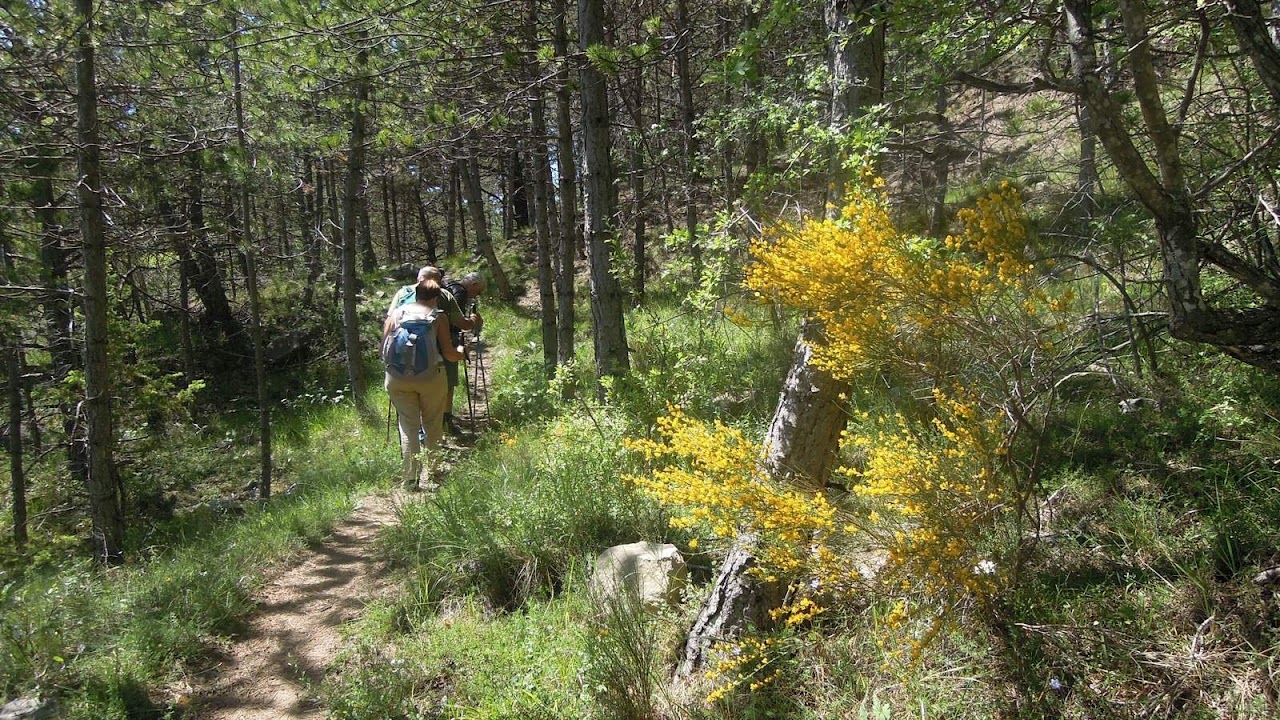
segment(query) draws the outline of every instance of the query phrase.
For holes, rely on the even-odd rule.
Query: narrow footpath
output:
[[[402,493],[366,495],[355,512],[335,528],[334,534],[322,544],[308,551],[298,564],[274,579],[261,595],[259,610],[250,620],[244,636],[214,665],[199,695],[199,717],[205,720],[251,720],[324,718],[324,708],[313,700],[327,667],[342,646],[340,626],[359,617],[367,604],[391,591],[383,566],[374,555],[373,540],[379,530],[395,521],[395,505],[404,499]]]
[[[368,604],[397,590],[376,552],[374,540],[379,532],[396,521],[396,507],[412,497],[402,490],[364,496],[356,510],[336,527],[331,536],[296,559],[296,564],[273,579],[260,595],[258,611],[248,620],[245,633],[221,655],[212,658],[207,670],[197,675],[192,705],[199,720],[320,720],[327,710],[315,698],[328,668],[342,647],[341,626],[360,617]],[[454,410],[465,430],[476,432],[462,442],[469,446],[488,424],[488,392],[481,389],[470,402],[460,400]],[[467,367],[474,386],[478,375],[488,381],[492,358],[482,351],[479,366],[474,358]],[[474,407],[474,426],[468,415]]]

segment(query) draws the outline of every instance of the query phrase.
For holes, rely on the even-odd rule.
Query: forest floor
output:
[[[245,630],[236,641],[210,657],[205,670],[197,674],[191,693],[199,720],[319,719],[325,717],[325,708],[317,696],[327,669],[344,645],[342,626],[359,618],[369,603],[391,596],[397,588],[388,567],[378,552],[375,540],[380,531],[397,521],[397,507],[411,496],[407,491],[399,490],[369,494],[359,502],[355,511],[335,528],[331,536],[295,560],[294,566],[281,569],[259,595],[258,613],[248,619]],[[488,424],[487,391],[480,391],[472,401],[455,408],[461,426],[473,432],[456,441],[463,450],[470,446]],[[480,365],[473,359],[468,365],[469,374],[488,377],[492,363],[491,353],[480,353]],[[424,491],[434,487],[424,483]]]

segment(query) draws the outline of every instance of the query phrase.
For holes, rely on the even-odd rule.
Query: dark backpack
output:
[[[428,319],[416,318],[401,320],[387,337],[382,346],[381,355],[387,373],[396,378],[405,379],[418,376],[437,366],[442,361],[437,344],[434,322],[440,311],[434,311]]]
[[[451,281],[442,286],[454,297],[457,302],[459,309],[463,314],[467,313],[466,305],[469,300],[467,290],[460,282],[455,281]]]

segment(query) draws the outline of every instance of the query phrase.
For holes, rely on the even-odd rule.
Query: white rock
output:
[[[0,708],[0,720],[44,720],[54,717],[55,707],[52,703],[33,698],[20,698],[12,701]]]
[[[608,548],[597,557],[590,585],[592,593],[600,600],[615,600],[624,593],[632,594],[644,604],[652,606],[677,604],[687,583],[688,575],[686,562],[674,545],[642,541]]]

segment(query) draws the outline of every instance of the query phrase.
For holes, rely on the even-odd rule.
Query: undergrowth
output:
[[[184,664],[212,650],[217,638],[235,634],[254,605],[251,596],[264,582],[265,574],[283,558],[320,539],[352,508],[354,498],[385,482],[393,475],[396,451],[381,438],[382,430],[361,422],[351,405],[308,401],[278,419],[276,491],[268,505],[224,498],[178,506],[172,519],[151,524],[133,535],[143,559],[112,570],[95,569],[86,561],[48,563],[9,570],[0,597],[0,669],[6,696],[33,694],[59,701],[66,717],[86,719],[160,717],[171,713],[182,697],[163,689],[181,678]],[[205,427],[199,435],[175,438],[170,452],[150,460],[157,467],[168,466],[175,477],[200,478],[217,487],[238,488],[252,475],[240,460],[256,456],[251,435],[245,436],[239,422]]]

